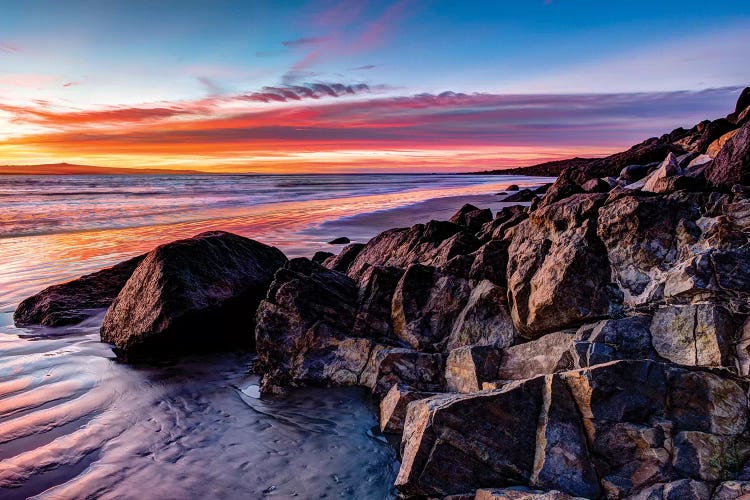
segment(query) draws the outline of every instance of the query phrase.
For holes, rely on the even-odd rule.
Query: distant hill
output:
[[[472,173],[476,174],[503,175],[519,175],[536,176],[557,177],[566,167],[584,168],[598,159],[596,158],[582,158],[577,157],[570,159],[560,160],[547,162],[530,166],[505,169],[492,170]]]
[[[200,174],[205,172],[193,170],[172,170],[149,168],[140,169],[130,168],[104,167],[63,163],[55,164],[23,165],[10,165],[0,166],[0,175],[110,175],[133,174],[145,175],[184,174]]]

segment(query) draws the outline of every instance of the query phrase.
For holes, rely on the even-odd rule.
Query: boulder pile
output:
[[[195,345],[203,338],[192,326],[231,318],[227,346],[248,345],[253,326],[262,393],[273,394],[304,386],[364,386],[380,401],[381,430],[400,437],[401,466],[395,485],[404,498],[531,499],[613,498],[724,500],[750,494],[750,430],[748,423],[750,376],[750,88],[729,117],[647,140],[625,152],[572,165],[548,188],[527,191],[532,203],[506,207],[496,213],[467,204],[451,219],[385,231],[365,244],[349,244],[339,254],[287,260],[275,249],[226,233],[214,233],[160,247],[139,261],[107,312],[101,335],[125,353],[144,353],[181,343]]]

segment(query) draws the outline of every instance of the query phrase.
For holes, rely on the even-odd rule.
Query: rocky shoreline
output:
[[[275,248],[226,232],[212,232],[160,246],[144,256],[43,291],[20,304],[14,318],[18,325],[63,325],[82,320],[93,307],[109,307],[100,333],[126,361],[141,361],[210,350],[255,349],[262,393],[282,395],[290,389],[308,386],[364,386],[380,401],[381,430],[400,440],[401,468],[395,485],[403,497],[502,499],[628,498],[725,500],[750,495],[750,429],[748,425],[750,346],[750,89],[744,90],[732,115],[648,140],[621,154],[567,166],[551,186],[510,195],[530,202],[492,211],[466,205],[450,219],[385,231],[365,244],[350,243],[337,254],[321,253],[312,258],[288,259]]]

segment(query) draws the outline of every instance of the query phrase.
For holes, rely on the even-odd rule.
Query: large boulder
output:
[[[450,222],[458,224],[467,228],[470,232],[475,233],[481,229],[482,225],[493,220],[491,209],[480,209],[473,205],[469,204],[465,204],[458,212],[451,217]]]
[[[365,271],[359,280],[357,298],[357,310],[352,328],[353,336],[378,338],[385,342],[394,338],[393,327],[391,319],[391,308],[393,296],[400,279],[404,271],[396,267],[370,266]]]
[[[356,257],[361,252],[365,245],[362,243],[351,243],[343,248],[338,255],[331,255],[322,261],[323,266],[335,271],[346,273],[348,269]]]
[[[447,390],[453,392],[469,393],[481,390],[483,382],[489,382],[497,379],[501,353],[500,349],[492,346],[467,346],[450,351],[446,361],[446,368],[445,377]]]
[[[89,274],[65,283],[53,285],[22,301],[17,308],[14,314],[14,321],[17,326],[39,325],[52,326],[62,326],[78,323],[90,316],[93,309],[100,309],[108,307],[119,293],[136,268],[146,255],[140,255],[105,269]]]
[[[368,338],[352,337],[352,327],[356,313],[357,288],[354,282],[344,274],[324,268],[304,259],[293,259],[288,266],[278,271],[265,299],[257,309],[255,335],[258,358],[254,369],[262,374],[261,391],[271,393],[278,392],[284,388],[311,385],[357,385],[376,345]]]
[[[520,380],[567,370],[575,368],[574,348],[576,339],[575,331],[562,331],[545,335],[535,340],[503,349],[497,376],[498,380]]]
[[[408,404],[414,401],[437,395],[439,393],[416,391],[407,386],[398,384],[392,386],[386,395],[380,403],[380,426],[382,432],[391,433],[402,433],[407,412]]]
[[[750,122],[742,126],[737,133],[732,136],[723,146],[711,164],[706,168],[705,173],[706,179],[715,186],[724,188],[728,188],[735,184],[739,184],[746,185],[750,184]]]
[[[618,294],[610,285],[610,269],[604,246],[597,235],[597,213],[606,196],[599,194],[579,194],[532,212],[529,218],[509,231],[508,293],[512,317],[520,334],[528,338],[535,338],[544,334],[610,315],[618,306]]]
[[[349,267],[347,273],[355,279],[362,275],[368,266],[374,265],[389,266],[405,268],[414,263],[421,263],[426,265],[439,266],[445,264],[453,257],[470,253],[479,248],[479,241],[472,235],[467,232],[464,227],[451,222],[437,221],[431,221],[426,224],[418,224],[409,228],[391,229],[376,236],[367,243],[358,254]]]
[[[686,255],[680,255],[680,240],[687,241],[695,236],[697,229],[694,222],[700,217],[701,196],[681,193],[664,196],[649,196],[637,193],[615,196],[599,210],[597,231],[606,248],[609,263],[612,269],[612,279],[624,293],[625,306],[634,306],[661,299],[668,271]]]
[[[188,239],[175,241],[158,247],[145,256],[126,283],[105,314],[101,330],[102,341],[114,344],[116,353],[128,359],[156,356],[189,350],[204,350],[253,347],[254,312],[266,293],[276,271],[287,262],[286,257],[277,249],[240,236],[224,232],[207,232]]]
[[[416,349],[437,349],[437,345],[451,332],[454,323],[468,301],[470,289],[466,280],[460,277],[442,272],[434,267],[415,264],[409,267],[400,279],[393,296],[392,309],[393,326],[395,335]]]
[[[404,348],[386,348],[378,347],[373,350],[368,364],[362,372],[360,379],[360,384],[370,388],[377,398],[383,398],[391,389],[395,385],[405,385],[417,391],[428,392],[443,392],[445,385],[444,373],[445,369],[445,357],[441,354],[420,352]]]

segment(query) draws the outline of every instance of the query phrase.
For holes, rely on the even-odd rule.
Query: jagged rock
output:
[[[470,289],[466,280],[450,274],[445,274],[433,267],[414,264],[409,267],[401,278],[393,295],[392,310],[392,318],[395,335],[416,349],[431,348],[448,336],[456,319],[469,299]]]
[[[651,317],[643,315],[623,318],[603,320],[595,324],[582,326],[576,333],[575,351],[576,355],[573,365],[582,367],[591,366],[621,359],[660,359],[653,347],[650,329]]]
[[[619,177],[628,183],[632,183],[640,180],[647,176],[649,172],[658,166],[658,164],[650,163],[652,164],[640,165],[629,165],[623,168],[620,172]]]
[[[327,268],[339,272],[346,273],[354,260],[359,254],[364,249],[365,245],[361,243],[352,243],[343,248],[338,255],[330,257],[323,261],[322,265]]]
[[[537,195],[530,189],[523,189],[504,198],[503,198],[502,202],[506,203],[517,202],[528,202],[533,200]]]
[[[542,336],[538,339],[503,349],[497,376],[499,380],[519,380],[576,368],[573,353],[576,337],[572,331],[562,331]]]
[[[447,358],[445,377],[447,391],[469,393],[481,390],[483,382],[496,380],[501,357],[500,350],[493,346],[467,346],[451,350]]]
[[[394,293],[398,283],[403,274],[402,270],[394,267],[370,266],[365,271],[358,281],[357,310],[352,329],[353,336],[378,338],[382,341],[385,339],[394,338],[391,316],[391,306]]]
[[[415,391],[407,386],[397,384],[392,386],[380,404],[380,426],[382,432],[393,433],[402,433],[407,411],[408,404],[415,401],[439,394],[434,392],[429,392]]]
[[[569,197],[583,192],[583,191],[579,184],[571,178],[575,175],[570,171],[569,175],[560,175],[548,190],[542,198],[537,208],[542,208]],[[585,179],[584,182],[589,179]]]
[[[705,173],[706,179],[714,185],[718,187],[728,188],[735,184],[747,185],[750,181],[750,123],[745,123],[734,136],[729,139],[719,152],[712,163],[706,168]]]
[[[496,285],[503,286],[507,285],[506,272],[508,257],[508,242],[501,240],[490,240],[479,248],[474,254],[474,259],[469,273],[469,277],[472,283],[476,284],[484,280],[487,280]]]
[[[746,376],[750,375],[750,316],[745,321],[740,332],[740,337],[737,343],[736,350],[736,354],[738,361],[738,371],[740,375]]]
[[[520,189],[518,185],[514,184],[511,184],[504,189],[507,191],[517,191]]]
[[[667,415],[679,430],[701,431],[719,435],[737,435],[745,431],[748,419],[748,399],[745,388],[729,377],[702,371],[691,371],[675,368],[669,371],[670,394],[668,404]]]
[[[322,265],[327,259],[335,257],[335,254],[334,254],[330,252],[320,251],[316,251],[311,260],[316,263]]]
[[[706,154],[701,154],[692,159],[688,164],[686,168],[688,172],[694,171],[698,167],[704,165],[712,161],[712,157]]]
[[[445,368],[445,355],[420,352],[402,348],[387,348],[374,351],[361,383],[372,389],[374,395],[379,398],[384,397],[393,385],[406,385],[418,391],[429,392],[440,392],[444,390],[445,384],[444,374]]]
[[[328,242],[328,244],[334,245],[343,244],[348,244],[350,243],[350,239],[346,237],[338,237]]]
[[[581,186],[582,190],[587,193],[604,193],[609,191],[611,187],[608,182],[600,178],[595,178],[587,181]]]
[[[498,211],[494,220],[483,225],[481,229],[477,234],[478,238],[483,241],[494,240],[499,240],[503,239],[506,231],[529,217],[525,207],[521,205],[513,205],[505,208]]]
[[[734,129],[727,132],[717,139],[710,144],[707,149],[705,155],[712,159],[716,157],[727,141],[733,137],[740,129]]]
[[[48,326],[62,326],[78,323],[91,315],[91,309],[100,309],[108,307],[119,293],[136,268],[144,258],[144,254],[119,263],[113,266],[81,277],[65,283],[53,285],[22,301],[15,310],[13,319],[17,326],[25,326],[38,324]]]
[[[728,120],[733,122],[738,123],[741,116],[747,109],[750,105],[750,87],[746,87],[741,93],[736,104],[735,111],[728,116],[727,117]]]
[[[525,487],[510,487],[508,488],[486,489],[480,489],[476,491],[476,495],[470,498],[476,500],[581,500],[556,490],[548,491],[535,490]]]
[[[661,192],[661,185],[666,182],[668,178],[679,175],[682,171],[679,165],[679,162],[673,153],[669,153],[665,159],[658,168],[647,176],[644,184],[642,190],[649,192]]]
[[[402,463],[396,482],[397,489],[408,495],[449,495],[491,484],[499,485],[527,484],[534,467],[538,419],[542,406],[544,377],[507,385],[503,389],[466,395],[437,396],[413,402],[408,408],[402,443]]]
[[[488,281],[481,281],[472,290],[465,305],[456,318],[454,322],[445,347],[445,351],[469,345],[485,345],[499,347],[506,347],[511,345],[517,340],[517,332],[513,323],[508,306],[506,290],[495,285]]]
[[[391,266],[405,268],[414,263],[437,266],[443,265],[455,256],[468,254],[474,251],[480,246],[480,242],[473,236],[467,233],[462,226],[450,222],[436,221],[431,221],[426,224],[418,224],[410,228],[394,229],[383,232],[369,241],[354,260],[348,270],[348,274],[355,279],[363,273],[368,266],[373,265]]]
[[[732,451],[732,438],[696,431],[683,431],[676,434],[674,438],[674,452],[673,465],[680,473],[698,480],[709,481],[716,481],[722,479],[724,472],[736,466],[734,463],[735,457]]]
[[[207,232],[188,239],[175,241],[158,247],[147,254],[137,267],[105,314],[101,330],[102,341],[114,344],[118,355],[130,359],[156,356],[197,349],[250,348],[254,347],[253,328],[253,314],[266,292],[276,271],[288,261],[278,249],[233,234],[222,232]]]
[[[599,211],[597,232],[607,249],[609,263],[612,268],[612,278],[624,293],[625,306],[635,306],[661,298],[668,271],[680,260],[678,238],[690,238],[694,222],[700,217],[699,196],[676,193],[668,196],[647,196],[635,194],[625,194],[608,201]]]
[[[715,491],[712,500],[747,500],[748,496],[750,496],[750,481],[725,481],[718,486]]]
[[[552,183],[547,183],[531,190],[537,195],[541,195],[545,194],[548,189],[552,186]]]
[[[456,223],[469,229],[470,232],[475,233],[481,229],[482,225],[493,220],[491,209],[480,209],[470,204],[465,204],[455,215],[451,217],[450,222]]]
[[[605,249],[596,233],[596,213],[606,197],[599,194],[580,194],[537,210],[530,214],[529,219],[515,226],[507,235],[511,240],[509,248],[508,278],[509,302],[513,319],[520,334],[528,338],[535,338],[541,335],[609,315],[617,306],[617,292],[610,287],[610,271]]]
[[[258,358],[254,368],[263,375],[261,389],[265,392],[278,392],[279,388],[309,385],[352,385],[358,383],[375,345],[370,339],[352,337],[352,327],[356,310],[357,289],[353,281],[344,274],[324,268],[304,259],[291,260],[289,266],[278,271],[264,301],[260,304],[256,316],[256,346]]]
[[[678,364],[692,366],[727,366],[730,362],[730,342],[735,329],[731,318],[724,308],[710,303],[704,304],[661,306],[654,314],[650,328],[654,348],[660,356]]]
[[[683,479],[667,483],[658,483],[645,489],[638,493],[629,497],[633,500],[711,500],[711,495],[712,487],[710,483],[703,482],[690,479]]]

